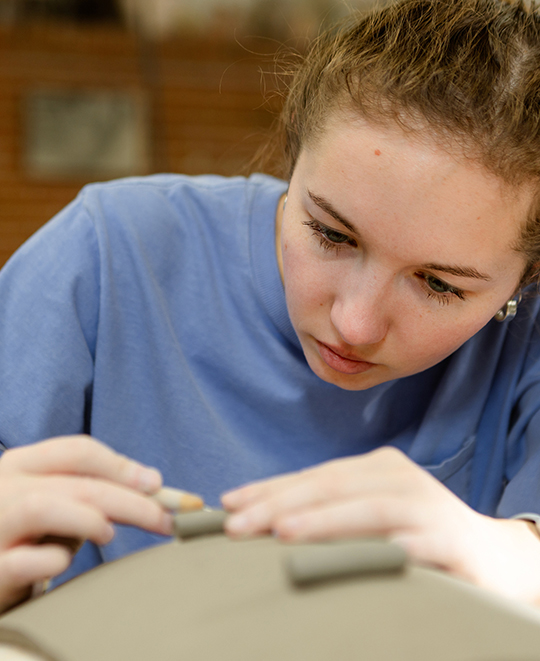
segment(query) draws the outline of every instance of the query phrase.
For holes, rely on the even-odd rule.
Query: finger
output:
[[[296,511],[314,507],[331,499],[337,499],[344,497],[333,482],[322,480],[313,474],[298,479],[283,481],[277,490],[266,493],[266,497],[255,500],[254,504],[249,505],[229,517],[226,523],[226,531],[233,536],[241,536],[265,533],[271,530],[274,521],[285,514],[292,514]]]
[[[257,501],[269,496],[278,490],[294,484],[304,473],[292,473],[250,483],[222,494],[221,498],[222,506],[228,511],[232,512],[249,506],[253,504]]]
[[[103,480],[94,478],[65,476],[51,476],[40,480],[48,492],[87,504],[98,510],[108,519],[117,523],[135,526],[161,534],[170,535],[172,528],[172,517],[153,497],[142,494],[127,487]]]
[[[62,475],[36,476],[19,475],[0,478],[0,508],[17,503],[31,493],[53,495],[65,502],[71,501],[85,503],[100,512],[102,516],[111,521],[139,527],[161,534],[170,535],[172,530],[172,518],[153,497],[139,492],[122,485],[96,478]]]
[[[390,540],[401,546],[406,551],[408,556],[418,564],[449,570],[451,563],[449,555],[452,555],[452,551],[448,549],[447,545],[449,541],[444,535],[435,535],[431,533],[405,532],[390,535]]]
[[[155,493],[161,487],[162,481],[161,474],[156,469],[147,467],[122,455],[115,452],[104,444],[88,436],[79,435],[54,438],[31,445],[6,451],[0,461],[0,472],[22,472],[38,474],[63,473],[98,477],[120,483],[146,493]]]
[[[393,533],[416,529],[419,524],[419,517],[416,509],[407,502],[391,496],[376,496],[338,501],[279,517],[272,524],[272,530],[279,538],[289,541],[317,541],[374,535],[386,536]]]
[[[247,535],[267,532],[275,519],[286,514],[291,514],[300,509],[306,509],[326,502],[339,501],[353,497],[359,498],[363,496],[378,495],[402,491],[400,479],[393,479],[384,471],[364,478],[362,474],[362,466],[370,463],[364,458],[348,458],[322,464],[306,471],[267,482],[240,507],[234,510],[235,514],[228,519],[227,530],[231,535]]]
[[[222,505],[230,512],[241,510],[271,498],[279,492],[312,480],[319,482],[329,496],[340,496],[356,493],[368,493],[374,490],[390,489],[394,491],[407,489],[411,481],[416,480],[421,476],[425,479],[426,473],[396,448],[386,447],[359,456],[342,458],[326,462],[305,470],[253,483],[226,493],[222,497]]]
[[[71,560],[71,553],[60,546],[48,545],[46,546],[19,546],[0,553],[0,611],[4,610],[17,603],[25,597],[31,585],[35,583],[58,575],[68,568]]]
[[[2,513],[2,523],[0,527],[0,550],[5,550],[23,542],[50,534],[91,540],[98,544],[107,544],[114,535],[114,529],[105,517],[96,509],[80,502],[67,500],[54,495],[36,492],[28,494],[17,503],[6,508]]]
[[[95,507],[104,513],[109,520],[126,525],[130,525],[161,534],[170,535],[172,531],[172,515],[161,506],[155,499],[123,486],[104,481],[91,478],[66,478],[55,478],[63,483],[67,482],[70,493],[76,498]],[[64,483],[59,486],[64,489]]]

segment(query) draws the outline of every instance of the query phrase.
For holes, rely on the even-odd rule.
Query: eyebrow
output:
[[[491,281],[492,279],[489,275],[483,274],[473,267],[465,267],[431,263],[420,265],[420,269],[440,272],[449,274],[458,277],[478,279],[486,281]],[[315,204],[329,215],[331,216],[352,233],[359,236],[358,230],[333,207],[330,202],[308,190],[307,191],[308,195]]]
[[[447,273],[458,277],[479,279],[486,281],[490,281],[493,279],[488,275],[481,273],[473,267],[463,267],[447,265],[430,264],[420,265],[420,269],[432,270]]]
[[[351,232],[355,234],[359,235],[358,231],[353,225],[337,212],[334,208],[328,201],[321,197],[308,190],[308,194],[312,201],[324,211],[335,219]]]

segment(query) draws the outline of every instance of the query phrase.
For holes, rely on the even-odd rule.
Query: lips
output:
[[[320,356],[327,365],[338,372],[349,374],[357,374],[365,372],[376,365],[370,362],[361,360],[347,356],[347,354],[341,353],[337,348],[335,349],[317,340],[316,341]]]

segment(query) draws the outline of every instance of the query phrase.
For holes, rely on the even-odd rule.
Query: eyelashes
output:
[[[420,281],[425,291],[428,298],[433,298],[443,305],[449,304],[453,298],[457,298],[460,300],[465,300],[466,296],[464,291],[458,288],[456,288],[428,273],[418,272],[414,274]]]
[[[347,235],[332,229],[313,219],[303,222],[303,224],[311,229],[313,233],[319,240],[321,247],[328,251],[333,250],[338,251],[345,246],[357,247],[358,245],[356,241]]]
[[[419,282],[427,298],[436,300],[440,305],[448,305],[454,300],[458,299],[463,301],[467,299],[464,291],[458,288],[452,286],[431,274],[419,271],[414,274]],[[333,229],[312,218],[301,223],[311,229],[313,234],[319,241],[320,246],[326,251],[332,251],[338,254],[344,247],[358,247],[357,241],[346,234]]]

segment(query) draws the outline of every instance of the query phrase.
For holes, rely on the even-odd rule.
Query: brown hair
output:
[[[540,181],[540,11],[534,4],[516,0],[402,0],[362,16],[357,16],[317,39],[295,73],[279,120],[287,170],[291,174],[302,147],[315,139],[330,114],[339,110],[352,110],[371,122],[384,123],[395,121],[407,131],[426,129],[447,145],[459,146],[464,154],[479,161],[490,171],[514,186]],[[540,203],[524,228],[518,249],[525,253],[529,263],[521,284],[532,281],[540,263]]]

